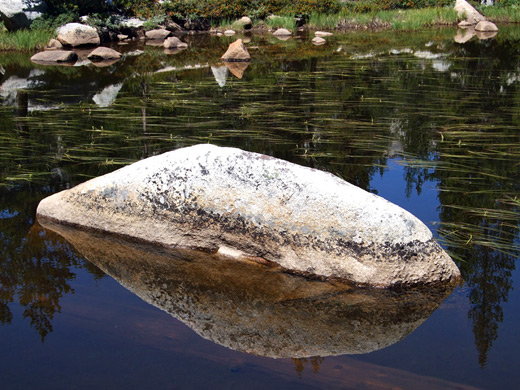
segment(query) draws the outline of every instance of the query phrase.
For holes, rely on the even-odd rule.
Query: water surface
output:
[[[120,62],[101,67],[81,61],[74,66],[44,66],[32,64],[26,54],[0,53],[0,243],[2,250],[0,260],[0,376],[3,388],[266,388],[459,388],[514,389],[520,381],[520,365],[515,353],[519,348],[520,296],[518,292],[520,151],[519,114],[520,94],[519,29],[503,27],[497,36],[484,41],[474,37],[462,45],[454,41],[456,30],[446,29],[418,33],[364,32],[333,36],[325,46],[314,47],[307,36],[281,41],[269,36],[252,36],[248,45],[253,61],[241,67],[230,67],[218,61],[232,38],[188,35],[189,49],[167,54],[160,48],[136,43],[118,48],[126,53]],[[197,331],[146,302],[112,278],[124,273],[95,262],[61,237],[39,226],[35,219],[36,206],[43,197],[142,158],[199,142],[238,147],[327,171],[402,206],[426,222],[461,269],[465,281],[434,311],[409,323],[418,324],[383,348],[323,356],[265,357],[228,348],[237,340],[221,344],[202,338],[204,325]],[[415,302],[405,295],[398,299],[378,298],[379,302]],[[313,307],[304,296],[301,307]],[[254,312],[264,306],[248,304]],[[338,304],[326,298],[321,305]],[[383,328],[387,330],[396,323],[389,322]],[[219,304],[214,295],[207,301]]]

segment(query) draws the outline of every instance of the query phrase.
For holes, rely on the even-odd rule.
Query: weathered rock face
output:
[[[147,302],[167,312],[187,325],[204,338],[232,349],[258,355],[276,358],[320,356],[367,353],[384,348],[403,339],[431,315],[455,286],[446,284],[396,292],[378,289],[357,289],[345,284],[308,279],[264,267],[253,262],[239,262],[196,251],[172,251],[93,233],[89,233],[61,225],[50,224],[45,227],[61,234],[83,255],[125,287]]]
[[[70,46],[74,47],[88,45],[100,45],[100,38],[98,34],[96,29],[90,26],[85,25],[78,23],[69,23],[63,26],[62,26],[57,29],[57,38],[62,44],[66,46]]]
[[[50,50],[42,52],[36,54],[31,57],[31,61],[37,63],[45,64],[62,63],[68,63],[75,62],[78,58],[77,54],[73,51],[61,50]]]
[[[8,30],[16,30],[22,28],[28,27],[32,21],[39,17],[41,17],[46,8],[46,3],[42,0],[0,0],[0,21],[3,21]]]
[[[225,53],[221,58],[224,61],[250,61],[251,57],[244,44],[243,43],[242,39],[238,39],[238,40],[230,44],[227,51]]]
[[[404,210],[377,196],[362,190],[330,174],[303,167],[273,158],[232,148],[221,148],[211,145],[197,145],[150,158],[44,199],[37,209],[38,217],[124,235],[151,242],[173,247],[202,248],[229,254],[238,258],[261,258],[295,272],[349,280],[359,284],[383,287],[395,285],[433,282],[459,278],[460,274],[455,264],[434,240],[431,233],[423,223]]]
[[[118,51],[111,49],[107,47],[99,47],[95,49],[88,55],[88,57],[87,58],[92,61],[98,61],[109,60],[120,59],[122,55]]]
[[[465,0],[456,0],[456,4],[455,4],[454,8],[460,18],[464,18],[464,20],[470,24],[474,24],[487,19],[481,14],[472,6]]]

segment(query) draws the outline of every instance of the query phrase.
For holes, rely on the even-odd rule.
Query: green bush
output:
[[[82,15],[96,13],[102,13],[116,9],[123,13],[141,16],[153,16],[160,7],[158,0],[113,0],[111,3],[106,0],[45,0],[50,14],[55,15],[65,12],[73,12]]]
[[[421,8],[438,7],[451,6],[454,4],[454,0],[348,0],[342,4],[346,10],[354,12],[374,12],[401,9],[412,9]]]
[[[33,30],[38,30],[55,29],[58,27],[68,23],[77,21],[80,15],[72,11],[68,11],[63,13],[56,16],[48,14],[45,15],[32,21],[30,28]]]
[[[296,1],[292,0],[183,0],[175,1],[171,0],[162,4],[170,16],[178,18],[206,18],[214,20],[232,19],[247,15],[256,18],[263,18],[270,14],[287,15],[309,15],[313,13],[334,13],[339,11],[341,7],[341,0],[300,0]]]
[[[494,3],[495,6],[502,7],[511,7],[515,8],[520,6],[520,0],[495,0]]]
[[[45,0],[48,7],[50,13],[57,14],[69,11],[81,14],[86,14],[94,12],[101,12],[107,9],[106,2],[105,0]]]

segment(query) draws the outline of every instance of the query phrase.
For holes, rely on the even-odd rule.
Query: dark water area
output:
[[[520,333],[519,254],[520,190],[520,29],[503,26],[496,37],[457,43],[454,28],[413,33],[361,32],[334,35],[324,46],[313,46],[308,35],[282,41],[269,36],[244,37],[253,61],[248,64],[225,64],[218,61],[233,38],[205,35],[184,37],[190,48],[174,53],[140,43],[116,47],[125,53],[121,61],[100,66],[81,59],[73,66],[44,66],[31,63],[29,54],[0,53],[0,385],[2,389],[178,388],[383,389],[516,389],[520,380]],[[245,275],[257,275],[249,268],[227,269],[209,256],[158,252],[101,237],[83,237],[81,232],[57,234],[40,226],[34,216],[40,199],[143,158],[197,143],[232,146],[324,170],[402,206],[426,223],[458,265],[465,280],[451,292],[396,291],[371,293],[346,289],[332,293],[328,284],[283,274],[244,283]]]

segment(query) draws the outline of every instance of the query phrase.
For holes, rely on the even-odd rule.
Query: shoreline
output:
[[[388,31],[411,32],[429,28],[456,26],[462,19],[452,7],[437,7],[414,9],[378,11],[379,12],[360,13],[312,14],[306,18],[295,18],[291,16],[271,16],[267,18],[251,21],[251,25],[247,28],[236,21],[223,20],[217,24],[208,19],[200,18],[189,29],[182,27],[171,18],[164,16],[161,22],[156,22],[157,16],[145,20],[136,18],[125,18],[140,22],[135,26],[126,26],[122,23],[118,24],[108,22],[112,19],[122,21],[126,19],[119,14],[111,14],[104,18],[97,14],[79,18],[84,23],[96,28],[102,37],[101,46],[118,40],[119,35],[131,29],[131,39],[142,39],[147,31],[157,28],[162,28],[171,31],[173,35],[180,34],[222,34],[229,29],[237,33],[249,32],[255,34],[268,34],[278,28],[285,28],[293,32],[300,31],[328,31],[332,32],[367,31]],[[56,38],[55,28],[47,28],[25,29],[9,32],[0,30],[0,52],[18,51],[27,52],[44,49],[51,38]],[[484,10],[486,19],[494,23],[507,24],[513,24],[520,23],[520,9],[512,7],[489,7],[479,7]]]

